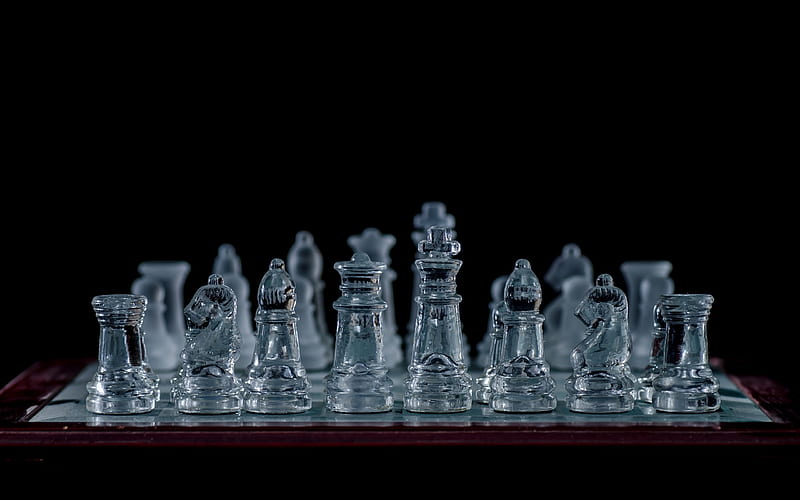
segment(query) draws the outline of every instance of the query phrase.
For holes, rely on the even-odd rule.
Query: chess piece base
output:
[[[699,393],[693,392],[689,393],[673,391],[658,391],[653,394],[652,398],[653,406],[657,411],[679,413],[700,413],[713,412],[720,409],[720,401],[719,394],[715,392],[703,393]]]
[[[474,399],[477,403],[484,404],[489,404],[491,393],[492,395],[491,385],[492,377],[481,377],[476,380],[474,392]]]
[[[494,393],[491,398],[490,403],[491,409],[498,412],[519,413],[526,413],[547,412],[555,409],[557,404],[556,399],[552,394],[546,395],[514,394],[505,394],[501,395]]]
[[[99,414],[133,414],[144,413],[154,410],[156,401],[155,398],[143,396],[124,399],[119,397],[105,397],[97,395],[91,395],[86,398],[86,408],[88,412]]]
[[[222,396],[216,395],[191,395],[179,397],[174,399],[174,403],[177,410],[182,413],[199,414],[219,414],[238,413],[242,408],[242,397],[238,395],[226,395]]]
[[[310,398],[307,393],[290,393],[286,394],[256,393],[251,392],[245,395],[244,406],[247,412],[265,414],[286,414],[301,413],[310,409],[312,404]]]
[[[637,392],[637,399],[644,402],[649,403],[653,402],[654,389],[651,384],[650,386],[641,385]]]
[[[404,409],[411,412],[428,413],[453,413],[467,411],[471,408],[472,401],[469,394],[452,394],[430,393],[415,393],[404,398]]]
[[[621,413],[633,410],[635,401],[632,390],[631,392],[604,394],[569,394],[566,399],[567,407],[570,411],[581,413]]]
[[[472,400],[472,381],[470,376],[465,374],[461,375],[425,374],[410,377],[406,379],[406,390],[404,398],[404,408],[409,411],[427,413],[449,413],[466,411],[471,408]]]
[[[326,396],[326,405],[327,409],[335,412],[346,413],[374,413],[387,412],[393,410],[394,402],[392,394],[370,393],[328,393]]]

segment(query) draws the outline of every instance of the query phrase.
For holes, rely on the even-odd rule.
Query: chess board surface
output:
[[[583,414],[569,411],[565,404],[564,381],[570,373],[559,371],[552,372],[557,384],[556,394],[558,403],[554,412],[517,414],[495,412],[486,405],[473,402],[472,408],[466,412],[447,414],[431,414],[415,413],[404,410],[402,406],[404,370],[396,370],[391,373],[394,384],[395,407],[391,412],[368,414],[347,414],[328,411],[324,406],[323,379],[327,372],[309,372],[308,377],[311,384],[312,408],[306,412],[290,415],[267,415],[244,412],[224,415],[192,415],[179,413],[169,401],[169,382],[172,372],[160,373],[161,398],[152,412],[136,415],[101,415],[89,413],[85,408],[86,384],[96,369],[96,364],[92,363],[87,366],[29,421],[45,423],[80,423],[98,426],[206,425],[237,426],[273,426],[323,424],[337,424],[377,426],[394,426],[437,425],[448,427],[478,425],[482,426],[525,425],[538,426],[573,424],[666,425],[712,426],[724,423],[771,422],[770,417],[764,413],[758,405],[739,389],[722,370],[715,373],[720,382],[721,408],[718,412],[699,414],[679,414],[655,412],[650,404],[638,402],[632,411],[618,414]],[[477,372],[472,372],[473,379],[481,375]]]

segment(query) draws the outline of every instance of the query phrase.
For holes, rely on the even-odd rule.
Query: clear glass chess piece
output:
[[[309,395],[310,385],[307,379],[306,372],[300,358],[300,348],[296,326],[298,318],[295,314],[296,290],[294,281],[286,271],[284,261],[276,258],[271,261],[269,269],[262,279],[258,291],[258,307],[256,315],[257,333],[257,343],[245,380],[245,410],[255,413],[289,414],[303,412],[311,408],[312,403]],[[310,295],[314,290],[308,289]]]
[[[101,414],[131,414],[148,412],[154,409],[158,396],[158,379],[154,387],[152,378],[146,371],[144,365],[145,355],[142,325],[147,303],[146,296],[129,294],[96,295],[91,301],[100,327],[98,367],[92,378],[86,385],[88,395],[85,401],[86,408],[89,412]]]
[[[649,360],[651,343],[652,319],[652,310],[662,294],[670,294],[674,292],[674,282],[669,276],[672,270],[672,264],[668,261],[628,261],[621,264],[621,269],[626,285],[630,308],[629,319],[632,341],[631,357],[629,363],[632,369],[638,373],[645,368]]]
[[[388,266],[391,264],[390,251],[396,243],[396,239],[393,235],[383,234],[376,228],[367,228],[359,235],[353,235],[348,238],[348,244],[354,252],[365,252],[373,262],[382,262],[387,266],[381,276],[381,295],[387,306],[382,315],[383,345],[383,350],[386,366],[390,369],[397,367],[402,363],[404,357],[402,347],[402,340],[399,334],[396,321],[393,294],[393,283],[397,276],[395,271]]]
[[[650,360],[643,373],[638,379],[637,399],[648,403],[652,403],[653,393],[653,382],[660,372],[663,361],[663,352],[664,342],[666,335],[666,324],[659,302],[653,308],[652,340]]]
[[[382,313],[387,309],[387,303],[380,295],[381,275],[387,266],[381,262],[373,262],[366,253],[356,252],[349,261],[337,262],[334,267],[341,275],[341,297],[333,303],[338,315],[333,367],[325,379],[325,391],[326,407],[334,412],[355,413],[373,413],[390,411],[393,407],[393,382],[387,374],[388,370],[383,355]]]
[[[491,383],[490,406],[494,411],[522,413],[552,411],[556,406],[556,399],[554,393],[555,383],[544,355],[542,324],[545,318],[539,311],[542,298],[541,286],[527,259],[519,259],[505,286],[502,319],[505,331],[503,337],[501,362],[497,367]]]
[[[171,371],[176,369],[179,364],[180,347],[168,332],[165,319],[165,290],[160,281],[150,277],[142,276],[133,282],[131,290],[134,295],[143,295],[148,299],[146,312],[144,316],[142,328],[146,333],[145,338],[146,350],[149,363],[152,368],[157,371]]]
[[[463,262],[452,257],[460,252],[460,243],[452,239],[452,230],[442,226],[433,226],[427,230],[427,238],[419,243],[418,250],[424,256],[415,262],[420,274],[420,294],[416,299],[419,305],[413,341],[413,348],[405,384],[404,407],[409,411],[427,413],[448,413],[470,410],[472,401],[471,395],[472,381],[465,368],[459,305],[462,299],[456,292],[456,276]]]
[[[146,277],[151,277],[160,281],[165,290],[165,301],[166,307],[165,318],[168,331],[179,348],[183,346],[185,327],[183,311],[184,305],[184,285],[190,269],[189,263],[184,261],[144,261],[138,267],[139,273]]]
[[[474,398],[478,403],[489,404],[491,393],[492,393],[491,384],[496,372],[498,366],[502,360],[502,344],[505,332],[502,316],[504,312],[505,304],[502,300],[493,304],[492,317],[492,330],[489,336],[489,344],[486,365],[482,376],[475,380]]]
[[[289,250],[286,262],[287,271],[298,284],[302,278],[309,281],[313,289],[311,306],[314,316],[314,322],[313,326],[307,321],[298,321],[299,334],[301,338],[305,335],[304,330],[309,330],[308,336],[314,335],[319,337],[322,348],[323,359],[310,358],[304,350],[304,363],[307,370],[319,371],[327,369],[330,365],[333,355],[333,339],[329,332],[325,315],[324,290],[325,283],[322,279],[323,265],[323,260],[321,252],[314,242],[313,235],[307,231],[298,231],[295,241]]]
[[[255,340],[250,303],[250,287],[249,283],[242,273],[241,259],[237,254],[234,246],[230,244],[223,244],[218,249],[218,254],[215,258],[212,272],[223,276],[224,282],[235,292],[237,299],[237,320],[241,340],[240,347],[240,355],[235,365],[236,371],[245,371],[250,361],[255,347]]]
[[[181,355],[181,366],[171,383],[171,399],[177,410],[182,413],[213,414],[235,413],[242,409],[242,382],[234,373],[234,364],[239,355],[240,338],[237,320],[237,298],[232,289],[225,284],[222,275],[212,274],[208,280],[208,284],[200,287],[184,310],[186,321],[185,343]]]
[[[607,274],[602,274],[596,279],[596,284],[587,292],[575,312],[576,316],[586,325],[586,337],[574,349],[571,357],[573,372],[568,378],[565,385],[567,394],[566,401],[568,409],[575,412],[590,413],[617,413],[630,411],[634,408],[636,383],[627,362],[630,356],[631,343],[628,325],[628,303],[624,292],[615,286],[612,277]]]
[[[483,337],[478,343],[476,347],[477,352],[476,361],[477,366],[485,370],[493,365],[490,361],[491,356],[490,351],[495,340],[493,336],[495,332],[497,306],[503,302],[503,296],[505,283],[509,275],[502,275],[494,280],[491,286],[491,301],[489,305],[490,310],[487,329]]]
[[[707,294],[665,294],[660,297],[660,305],[666,325],[663,363],[660,372],[653,381],[653,406],[657,411],[689,413],[713,412],[720,408],[719,382],[714,375],[708,363],[707,323],[714,298]]]
[[[573,349],[583,338],[584,326],[579,319],[575,317],[574,311],[584,294],[593,284],[593,267],[591,261],[581,253],[581,248],[577,244],[571,243],[563,246],[561,255],[554,260],[544,277],[545,281],[559,294],[544,308],[544,314],[547,319],[544,328],[545,356],[553,369],[566,371],[571,370],[570,356]]]
[[[420,214],[415,215],[413,219],[414,230],[410,235],[415,248],[418,248],[419,242],[425,240],[427,229],[433,226],[442,226],[452,229],[452,238],[456,238],[455,225],[455,217],[447,212],[445,204],[441,202],[426,202],[422,205]],[[405,341],[406,347],[406,359],[411,359],[418,307],[416,298],[419,291],[420,277],[418,268],[413,263],[412,267],[412,291],[411,310],[407,325]],[[423,256],[418,250],[415,258],[420,260]]]

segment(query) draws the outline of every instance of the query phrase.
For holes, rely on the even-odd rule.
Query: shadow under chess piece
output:
[[[632,375],[628,362],[631,347],[630,332],[628,326],[628,305],[626,296],[619,288],[615,287],[611,275],[601,274],[596,281],[596,285],[587,291],[574,314],[587,326],[585,339],[575,347],[571,356],[573,371],[565,383],[567,394],[566,400],[568,409],[575,412],[590,413],[618,413],[632,410],[635,402],[636,381]]]
[[[219,414],[240,412],[242,405],[242,382],[234,373],[234,365],[239,355],[240,339],[237,320],[237,298],[232,289],[225,284],[221,275],[213,274],[208,278],[208,284],[200,287],[184,310],[187,325],[184,348],[181,354],[181,367],[172,381],[171,399],[180,413]]]
[[[258,309],[256,314],[257,332],[256,348],[245,379],[245,409],[249,412],[257,413],[288,414],[303,412],[311,408],[312,403],[309,394],[310,386],[300,356],[301,349],[296,328],[297,318],[295,314],[296,295],[295,283],[286,271],[284,262],[280,259],[273,259],[259,286],[258,295]]]

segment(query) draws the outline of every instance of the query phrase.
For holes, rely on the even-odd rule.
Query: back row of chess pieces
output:
[[[328,341],[314,298],[320,296],[321,257],[310,234],[301,231],[288,255],[288,270],[282,259],[274,259],[259,285],[255,333],[250,325],[247,282],[241,276],[241,266],[233,246],[222,245],[207,285],[200,287],[185,309],[175,296],[190,268],[183,262],[145,262],[139,267],[144,276],[133,283],[132,294],[100,295],[92,300],[101,329],[99,367],[88,385],[87,410],[110,415],[152,411],[160,394],[158,371],[178,369],[171,381],[171,401],[181,413],[214,414],[241,412],[285,414],[304,412],[312,407],[306,369],[330,370],[324,380],[325,407],[333,412],[370,413],[391,411],[394,407],[393,382],[387,373],[403,360],[392,309],[387,249],[395,239],[370,229],[348,240],[355,253],[351,260],[334,264],[341,277],[341,297],[332,304],[338,315],[335,343]],[[470,410],[473,400],[500,412],[529,413],[553,411],[556,407],[555,386],[548,358],[560,369],[566,356],[572,371],[565,384],[567,409],[584,413],[621,413],[633,410],[636,399],[653,405],[656,411],[701,413],[719,409],[718,383],[708,365],[705,327],[713,297],[701,294],[673,294],[669,262],[623,264],[625,276],[648,277],[648,285],[630,289],[656,293],[649,316],[649,358],[641,376],[635,378],[629,364],[633,343],[627,296],[603,273],[591,284],[591,264],[575,245],[567,245],[544,278],[562,294],[541,313],[542,289],[527,259],[519,259],[510,275],[496,279],[489,328],[478,349],[483,375],[474,381],[468,372],[469,356],[461,326],[455,280],[462,262],[454,258],[461,248],[450,226],[428,226],[415,263],[419,283],[413,332],[410,336],[403,408],[410,412],[447,413]],[[543,327],[547,316],[555,325],[546,344]],[[169,340],[179,321],[183,346]],[[384,261],[370,258],[383,251]],[[315,325],[303,333],[302,324]]]

